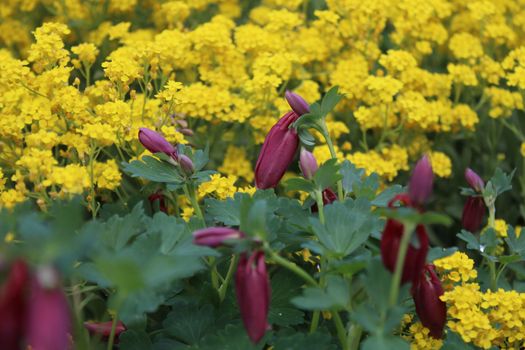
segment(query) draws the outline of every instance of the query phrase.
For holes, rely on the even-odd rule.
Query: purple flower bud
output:
[[[178,157],[178,161],[181,167],[185,174],[189,175],[193,174],[194,170],[194,168],[192,160],[187,156],[183,154],[180,154]]]
[[[481,193],[485,186],[484,182],[478,174],[468,167],[465,171],[465,176],[466,180],[470,186],[470,187],[476,191]]]
[[[427,264],[423,270],[421,278],[419,278],[417,283],[414,283],[411,290],[415,305],[417,315],[424,326],[430,330],[430,335],[434,338],[439,339],[443,336],[443,331],[446,321],[446,304],[439,297],[445,293],[438,277],[435,272],[433,265]]]
[[[161,152],[176,159],[177,159],[177,151],[175,147],[170,143],[161,135],[157,132],[147,128],[140,128],[138,136],[139,140],[146,149],[153,153],[157,153]]]
[[[422,206],[426,202],[430,196],[432,192],[433,180],[433,173],[432,168],[429,157],[425,155],[418,161],[413,170],[412,175],[409,182],[408,190],[410,198],[415,206]]]
[[[292,109],[297,115],[302,116],[302,115],[310,112],[310,109],[308,104],[301,96],[297,94],[287,90],[285,93],[285,97],[288,103]]]
[[[102,338],[107,340],[110,336],[112,327],[112,321],[105,322],[84,322],[84,327],[88,330],[90,334],[95,335],[101,336]],[[115,328],[115,334],[114,343],[117,344],[119,343],[119,335],[127,329],[125,325],[120,321],[118,321]]]
[[[254,251],[248,259],[245,253],[242,254],[237,268],[235,279],[236,294],[239,307],[244,326],[252,342],[257,343],[263,337],[265,333],[270,327],[267,320],[270,302],[270,297],[271,291],[263,253],[262,251]]]
[[[313,154],[304,148],[301,148],[300,155],[300,159],[299,166],[302,172],[304,177],[307,179],[312,179],[314,175],[318,168],[318,165],[316,160]]]
[[[258,158],[255,169],[255,179],[256,187],[260,189],[266,189],[276,187],[293,159],[298,147],[299,139],[296,130],[289,127],[300,117],[294,112],[288,112],[272,127],[266,137]]]
[[[67,299],[64,293],[60,287],[58,274],[53,268],[47,267],[39,270],[36,275],[32,283],[31,294],[28,304],[28,314],[27,337],[28,346],[36,350],[65,350],[71,348],[71,321],[69,308]]]
[[[462,216],[462,227],[471,232],[475,232],[479,230],[483,221],[486,211],[486,207],[484,201],[482,197],[477,197],[469,196],[464,206]]]
[[[222,245],[226,243],[230,240],[236,240],[244,238],[244,233],[234,229],[225,227],[210,227],[193,232],[193,243],[197,245],[212,247],[216,247]]]

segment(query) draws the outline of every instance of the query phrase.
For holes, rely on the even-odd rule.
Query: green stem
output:
[[[318,190],[315,193],[316,201],[318,208],[319,219],[322,225],[326,224],[325,223],[324,210],[324,204],[322,194],[322,192]]]
[[[313,312],[312,319],[310,327],[310,333],[314,333],[317,329],[319,322],[320,316],[320,312],[321,311],[317,310]]]
[[[218,290],[219,296],[221,301],[223,301],[225,297],[228,286],[233,276],[238,259],[238,255],[233,255],[224,281]]]
[[[352,323],[349,330],[348,334],[347,341],[348,350],[356,350],[359,348],[362,331],[362,327],[358,324]]]
[[[203,215],[197,199],[196,192],[193,185],[189,186],[191,185],[186,184],[184,187],[184,191],[186,195],[190,200],[190,202],[194,210],[196,215],[202,222],[203,227],[205,227],[205,222],[204,217]]]
[[[333,143],[328,131],[326,124],[326,123],[323,118],[322,126],[323,130],[323,135],[327,143],[332,159],[336,159],[337,161],[337,157]],[[337,185],[338,197],[340,201],[343,201],[344,197],[343,191],[342,180],[338,180]]]
[[[496,291],[497,287],[497,283],[496,266],[494,261],[487,259],[488,264],[490,273],[490,288],[492,291]]]
[[[389,305],[392,307],[396,305],[399,293],[399,289],[403,270],[404,263],[406,255],[410,241],[413,229],[414,228],[412,224],[406,224],[405,222],[404,227],[403,235],[399,247],[396,262],[394,274],[392,279],[390,291],[389,296]]]
[[[111,329],[110,335],[108,341],[107,350],[112,350],[113,348],[114,341],[115,337],[116,326],[118,321],[118,314],[117,312],[114,316]]]
[[[334,322],[339,340],[340,340],[343,350],[348,350],[348,345],[346,341],[346,332],[342,321],[338,312],[334,310],[333,312],[332,310],[332,318]]]
[[[275,263],[287,269],[303,279],[304,281],[313,286],[318,286],[318,284],[313,277],[312,277],[304,270],[294,263],[278,255],[277,253],[267,249],[268,254]]]

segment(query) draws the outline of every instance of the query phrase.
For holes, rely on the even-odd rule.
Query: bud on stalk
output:
[[[412,202],[417,206],[421,206],[427,201],[430,196],[432,192],[433,180],[433,173],[432,168],[429,157],[425,155],[418,161],[413,170],[412,175],[409,182],[408,189],[409,196]]]
[[[486,211],[486,207],[484,201],[482,197],[477,197],[469,196],[467,199],[463,209],[462,218],[462,227],[471,232],[475,232],[479,230],[483,221]]]
[[[247,258],[245,253],[242,254],[237,268],[235,279],[237,300],[240,310],[242,320],[249,337],[253,343],[259,342],[269,328],[267,320],[270,302],[270,286],[264,258],[264,253],[261,251],[255,251]]]
[[[296,131],[289,127],[300,117],[294,112],[287,112],[272,128],[266,137],[258,158],[255,169],[255,179],[256,187],[260,189],[266,189],[276,187],[293,159],[298,147],[299,139]]]
[[[433,265],[427,264],[423,270],[421,278],[419,278],[417,283],[413,284],[411,292],[413,297],[417,314],[423,326],[424,326],[430,330],[430,335],[434,338],[439,339],[443,336],[443,331],[446,321],[446,304],[439,298],[445,293],[438,277],[435,272]]]
[[[193,232],[193,243],[197,245],[212,247],[215,247],[226,244],[229,240],[236,240],[244,238],[245,234],[235,229],[224,227],[210,227]]]
[[[300,159],[299,166],[302,172],[304,177],[307,179],[312,179],[316,172],[318,168],[318,165],[316,160],[313,154],[304,148],[301,148],[300,155]]]
[[[302,116],[302,115],[310,112],[310,109],[308,104],[301,96],[297,94],[287,90],[285,93],[285,97],[288,103],[292,109],[297,115]]]
[[[140,128],[138,136],[139,140],[146,149],[153,153],[159,153],[161,152],[177,160],[177,151],[175,147],[170,143],[161,135],[155,131],[147,128]]]
[[[465,178],[471,188],[477,192],[481,193],[483,190],[485,186],[484,182],[478,174],[468,167],[465,171]]]
[[[429,246],[428,237],[424,226],[420,224],[416,228],[416,234],[411,241],[408,247],[405,258],[402,271],[401,282],[403,284],[410,281],[414,282],[420,277],[425,264]],[[396,266],[398,253],[401,241],[404,234],[410,234],[404,231],[405,229],[404,224],[393,219],[388,219],[385,226],[381,239],[381,255],[384,266],[390,271],[394,273]]]
[[[192,160],[187,156],[183,154],[182,154],[178,156],[178,161],[180,165],[181,168],[186,175],[190,175],[193,174],[194,170],[194,168]]]

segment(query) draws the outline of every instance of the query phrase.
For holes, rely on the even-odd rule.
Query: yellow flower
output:
[[[439,177],[443,177],[445,178],[450,176],[452,172],[452,166],[450,158],[445,154],[441,152],[434,151],[430,153],[430,157],[432,165],[433,172]]]

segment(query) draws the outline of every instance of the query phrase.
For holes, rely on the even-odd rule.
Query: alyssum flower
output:
[[[446,303],[439,298],[444,294],[444,290],[432,264],[427,264],[424,268],[422,275],[415,284],[412,285],[411,293],[415,304],[416,312],[423,326],[429,329],[431,336],[435,338],[441,338],[446,321]]]
[[[260,251],[254,251],[247,257],[246,253],[243,253],[240,258],[235,277],[235,283],[237,299],[240,310],[242,321],[250,339],[256,344],[270,327],[267,320],[270,302],[270,293],[271,295],[270,285],[265,263],[264,252]]]
[[[472,189],[480,194],[479,196],[469,196],[467,199],[462,212],[462,227],[471,232],[476,232],[481,227],[486,211],[486,207],[481,193],[485,186],[484,182],[479,175],[469,168],[467,168],[465,172],[465,179]]]

